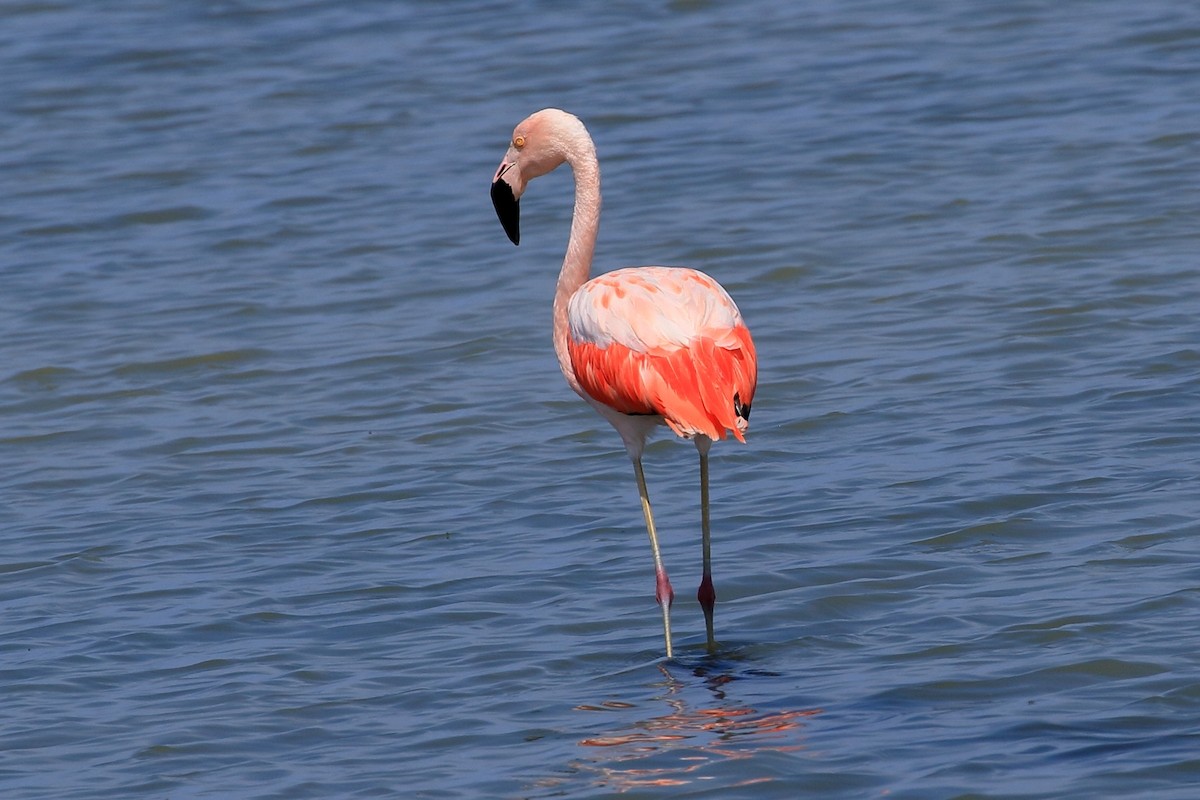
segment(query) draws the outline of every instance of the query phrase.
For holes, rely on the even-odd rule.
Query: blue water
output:
[[[1195,798],[1200,790],[1200,9],[1181,2],[857,3],[411,3],[263,2],[67,4],[50,0],[0,6],[0,693],[0,795],[6,798],[797,798]],[[650,557],[632,474],[616,434],[563,384],[550,346],[550,301],[570,217],[570,175],[542,177],[524,196],[522,246],[513,249],[492,213],[488,185],[515,123],[551,104],[581,115],[598,143],[606,196],[597,268],[656,263],[702,268],[729,288],[754,332],[762,368],[748,445],[718,444],[712,460],[718,654],[707,656],[698,604],[699,520],[694,448],[663,435],[646,451],[647,474],[674,585],[677,659],[664,662]]]

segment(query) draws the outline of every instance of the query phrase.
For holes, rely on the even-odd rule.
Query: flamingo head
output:
[[[570,143],[579,130],[588,138],[581,122],[572,115],[557,109],[544,109],[528,117],[515,128],[508,149],[493,178],[491,196],[498,217],[507,235],[514,244],[519,244],[519,202],[528,181],[552,171],[568,159]]]

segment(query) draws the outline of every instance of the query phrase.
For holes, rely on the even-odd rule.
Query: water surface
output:
[[[551,3],[144,3],[97,7],[40,1],[0,8],[0,342],[0,688],[0,785],[6,798],[652,797],[1194,797],[1200,781],[1200,423],[1200,227],[1200,12],[1176,2],[963,4],[615,3],[582,10]],[[677,660],[663,662],[649,554],[631,473],[615,433],[563,385],[551,351],[549,305],[570,217],[570,176],[555,173],[526,193],[522,247],[510,247],[492,213],[487,185],[515,122],[550,104],[582,115],[599,145],[606,200],[597,267],[684,263],[715,275],[735,296],[757,340],[762,370],[748,446],[718,445],[713,460],[718,655],[703,652],[695,450],[663,436],[647,450],[647,473],[676,590]]]

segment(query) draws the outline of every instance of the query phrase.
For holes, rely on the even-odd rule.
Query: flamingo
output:
[[[642,455],[648,434],[661,423],[695,443],[699,456],[703,575],[696,597],[705,615],[708,653],[717,651],[712,618],[716,597],[711,575],[708,453],[713,441],[725,438],[727,432],[743,443],[758,375],[753,340],[733,299],[712,277],[694,269],[656,266],[619,269],[588,280],[595,248],[601,204],[599,167],[594,142],[578,117],[550,107],[533,114],[516,126],[506,153],[493,177],[491,196],[501,224],[513,245],[519,244],[519,202],[528,181],[548,173],[565,162],[571,166],[575,180],[574,210],[566,252],[558,279],[553,306],[553,343],[565,382],[616,429],[633,464],[643,514],[652,549],[656,580],[655,602],[661,607],[667,659],[673,658],[670,613],[674,595],[661,554],[642,465]]]

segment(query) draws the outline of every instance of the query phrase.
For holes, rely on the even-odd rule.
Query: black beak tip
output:
[[[505,232],[514,245],[518,245],[520,237],[519,224],[519,202],[513,195],[511,187],[502,179],[498,179],[491,186],[491,196],[495,210]]]

